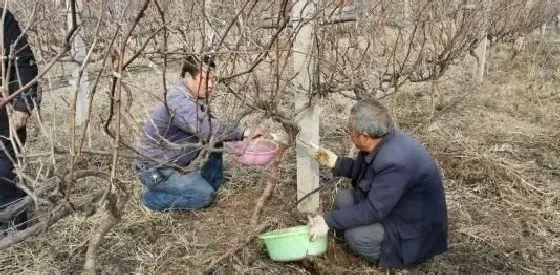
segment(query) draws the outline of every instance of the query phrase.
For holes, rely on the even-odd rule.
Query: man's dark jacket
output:
[[[360,153],[356,159],[339,157],[334,168],[334,175],[351,178],[354,186],[354,196],[357,204],[333,211],[327,215],[326,221],[330,228],[342,230],[353,228],[359,226],[381,223],[386,233],[382,242],[379,263],[380,267],[409,267],[417,265],[428,258],[442,253],[447,250],[447,213],[444,189],[439,171],[436,164],[425,149],[413,139],[398,130],[394,130],[385,136],[373,152],[369,153]]]
[[[4,21],[4,38],[3,42],[4,50],[4,65],[5,75],[7,76],[9,70],[9,82],[8,89],[10,94],[14,93],[33,79],[39,73],[34,55],[28,43],[27,35],[20,36],[22,32],[18,22],[10,11],[6,10]],[[34,84],[30,89],[23,92],[12,101],[15,111],[30,112],[34,107],[34,105],[38,99],[38,84]],[[7,111],[5,107],[0,108],[0,136],[9,136],[9,128]],[[9,59],[12,45],[14,45],[14,59]],[[0,8],[0,19],[5,9]],[[0,73],[0,82],[2,80]]]

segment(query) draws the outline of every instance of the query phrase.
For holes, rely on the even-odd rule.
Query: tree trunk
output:
[[[314,34],[315,22],[311,21],[301,28],[295,39],[292,54],[294,70],[297,74],[294,80],[295,92],[294,96],[296,110],[300,110],[309,104],[311,95],[313,93],[312,84],[316,76],[316,54],[313,49],[315,44]],[[305,146],[297,140],[296,150],[297,152],[297,198],[300,199],[312,191],[319,186],[319,169],[318,164]],[[315,100],[311,100],[311,105],[296,118],[300,127],[299,139],[309,143],[319,144],[319,106]],[[307,1],[299,1],[294,4],[292,18],[297,21],[300,16],[306,17],[311,16],[317,5],[317,0],[309,0]],[[319,198],[318,194],[314,194],[299,204],[297,209],[302,213],[316,213],[319,207]],[[303,24],[301,20],[296,22]]]
[[[483,81],[485,69],[486,57],[487,41],[486,34],[484,34],[481,38],[482,40],[478,47],[476,51],[478,58],[478,64],[476,81],[480,83]]]
[[[211,50],[214,38],[214,33],[210,24],[209,25],[210,20],[207,20],[207,18],[212,18],[210,17],[212,9],[212,0],[205,0],[204,3],[204,15],[206,18],[203,18],[204,22],[204,29],[205,35],[203,48],[203,52]]]
[[[85,70],[78,84],[78,75],[81,67],[86,57],[87,49],[83,37],[85,36],[83,27],[79,27],[72,41],[71,49],[70,53],[73,59],[72,66],[72,76],[71,83],[73,90],[78,90],[78,95],[76,103],[76,125],[82,125],[85,121],[87,117],[87,111],[91,96],[90,91],[90,74]],[[81,21],[79,14],[83,7],[82,0],[76,0],[76,24],[80,25]],[[66,0],[68,13],[67,19],[68,29],[72,29],[72,17],[70,5],[70,0]]]

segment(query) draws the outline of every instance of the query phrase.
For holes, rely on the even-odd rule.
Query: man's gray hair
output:
[[[366,134],[373,138],[378,138],[382,137],[394,129],[394,123],[387,109],[379,100],[371,98],[358,101],[351,110],[350,119],[350,125],[354,131],[360,134]]]

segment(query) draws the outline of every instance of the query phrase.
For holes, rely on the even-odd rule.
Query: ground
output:
[[[549,38],[544,44],[536,40],[529,43],[525,52],[511,60],[507,45],[496,44],[491,50],[488,72],[483,84],[472,83],[472,60],[467,57],[438,82],[439,93],[433,107],[432,100],[433,83],[408,84],[397,95],[384,99],[394,112],[400,129],[412,135],[425,145],[438,163],[444,176],[450,226],[449,251],[421,265],[419,272],[435,274],[532,274],[555,274],[560,271],[560,130],[560,73],[558,65],[560,46]],[[133,273],[148,274],[247,274],[385,274],[383,270],[349,255],[345,249],[330,239],[328,254],[316,258],[294,263],[277,263],[268,259],[263,246],[257,238],[208,270],[209,265],[233,248],[237,247],[254,233],[249,223],[253,207],[265,184],[266,169],[241,166],[227,158],[227,170],[230,180],[221,190],[213,206],[204,210],[169,213],[154,213],[143,208],[138,199],[139,185],[128,162],[123,161],[118,175],[136,191],[129,201],[121,223],[107,236],[98,257],[100,272],[115,274]],[[99,215],[87,219],[77,215],[61,221],[44,234],[0,252],[0,272],[8,274],[51,273],[81,273],[89,233],[100,221]],[[262,215],[261,222],[280,227],[294,225],[302,221],[291,207],[295,200],[295,154],[291,150],[281,166],[278,184]],[[322,101],[321,144],[340,154],[347,154],[351,144],[345,130],[350,101],[336,96]],[[334,189],[329,187],[321,192],[324,212],[330,208]],[[92,159],[88,165],[95,165],[103,160]],[[324,182],[330,182],[327,170]],[[341,188],[347,183],[343,182],[336,188]]]

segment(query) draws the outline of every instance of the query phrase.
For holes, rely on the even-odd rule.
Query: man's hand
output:
[[[322,148],[312,143],[311,144],[312,148],[313,146],[313,154],[314,158],[318,161],[320,165],[325,166],[332,168],[334,168],[336,163],[337,158],[338,158],[336,154],[335,154],[331,151],[327,149]]]
[[[314,242],[316,238],[327,236],[329,228],[324,219],[321,215],[316,215],[315,217],[309,216],[308,215],[309,224],[308,222],[309,229],[309,233],[310,241]]]
[[[13,111],[11,115],[12,121],[16,130],[18,130],[26,126],[29,115],[27,112]]]
[[[261,124],[257,124],[257,125],[247,128],[244,132],[244,138],[254,139],[255,138],[268,135],[269,131],[268,127],[265,127],[267,126]]]

